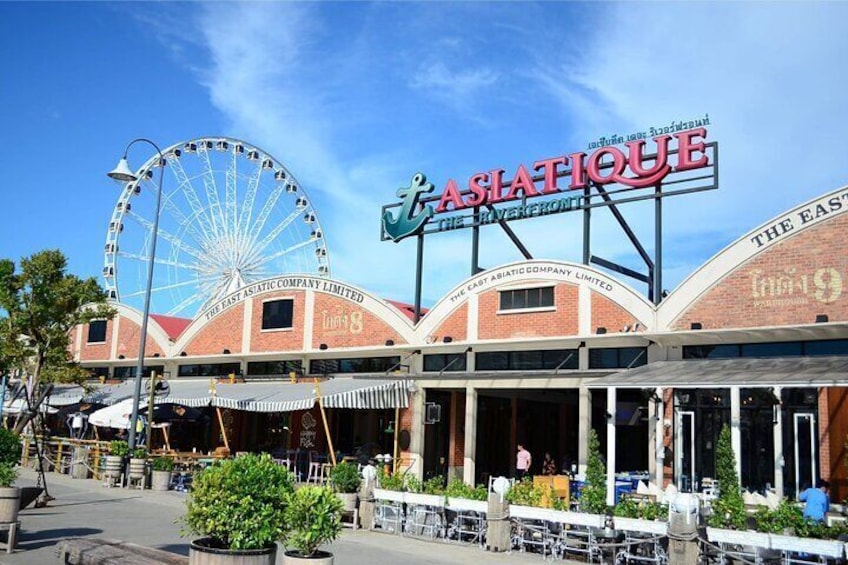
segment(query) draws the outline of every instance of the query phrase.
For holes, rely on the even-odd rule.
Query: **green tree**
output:
[[[94,278],[82,279],[67,272],[67,260],[60,250],[45,250],[21,259],[19,269],[12,260],[0,259],[0,344],[0,371],[18,370],[31,377],[33,384],[30,402],[33,411],[22,413],[14,428],[15,433],[20,433],[37,412],[49,390],[44,384],[59,382],[82,382],[88,374],[73,361],[70,351],[70,332],[76,325],[87,323],[94,319],[110,319],[115,311],[108,306],[105,293]]]
[[[719,485],[719,493],[718,498],[713,505],[713,514],[710,518],[710,525],[714,527],[745,529],[746,515],[745,507],[740,488],[736,465],[736,460],[732,445],[730,428],[725,424],[722,429],[716,444],[716,475]]]
[[[607,510],[606,498],[607,494],[605,465],[601,457],[599,443],[595,429],[590,429],[588,440],[588,453],[586,475],[586,480],[581,493],[580,507],[582,511],[598,514],[604,514]]]

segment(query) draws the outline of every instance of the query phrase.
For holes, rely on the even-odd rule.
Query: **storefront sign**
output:
[[[325,310],[321,310],[321,327],[323,336],[335,336],[361,333],[363,329],[363,312],[359,310],[351,311],[353,312],[341,311],[332,312]]]
[[[316,421],[310,412],[305,412],[301,419],[301,427],[299,440],[299,445],[301,448],[310,449],[315,447],[315,442],[317,434],[315,429],[316,425]]]
[[[751,270],[751,294],[756,308],[768,308],[781,307],[808,303],[812,300],[825,304],[830,304],[839,299],[843,291],[843,277],[837,269],[832,267],[826,267],[809,270],[801,270],[791,267],[776,273],[766,273],[760,269]]]
[[[698,120],[674,122],[669,125],[621,136],[603,137],[589,144],[592,153],[579,152],[538,160],[530,166],[521,163],[509,178],[503,169],[478,172],[462,183],[449,179],[440,193],[428,197],[435,189],[422,172],[414,175],[409,186],[397,190],[400,203],[384,206],[382,217],[383,239],[398,241],[411,235],[445,231],[500,222],[548,215],[609,204],[608,199],[599,200],[602,192],[606,195],[627,192],[626,202],[635,200],[632,190],[659,188],[670,174],[684,173],[678,181],[691,183],[686,192],[716,188],[702,184],[703,178],[714,178],[715,174],[695,178],[685,173],[714,165],[707,153],[715,152],[715,143],[706,143],[709,117]],[[654,153],[647,154],[646,147],[649,133]],[[668,194],[682,189],[675,187]]]

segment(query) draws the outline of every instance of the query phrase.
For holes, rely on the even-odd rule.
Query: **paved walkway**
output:
[[[74,480],[68,476],[48,473],[48,491],[57,498],[44,508],[28,508],[21,512],[22,529],[17,550],[12,554],[0,553],[0,565],[47,565],[60,563],[55,553],[55,544],[68,536],[90,536],[122,540],[187,555],[188,539],[180,536],[180,527],[176,522],[184,512],[186,494],[174,492],[160,492],[105,488],[96,480]],[[415,565],[455,563],[478,565],[482,560],[486,563],[520,565],[530,563],[540,565],[544,562],[540,555],[491,553],[469,545],[423,540],[380,533],[345,529],[340,539],[327,548],[335,554],[337,564],[373,563]],[[35,474],[24,469],[17,484],[23,486],[35,484]]]

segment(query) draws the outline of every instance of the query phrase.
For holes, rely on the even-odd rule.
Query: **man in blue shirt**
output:
[[[824,522],[826,514],[829,508],[829,499],[828,490],[830,485],[827,481],[819,480],[815,488],[808,488],[800,494],[799,500],[806,503],[804,509],[803,514],[804,518],[810,519],[819,522]]]

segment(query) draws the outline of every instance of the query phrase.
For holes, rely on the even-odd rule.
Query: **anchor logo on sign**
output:
[[[397,242],[404,238],[418,233],[434,213],[432,206],[428,205],[419,206],[419,197],[423,194],[432,192],[434,188],[433,184],[426,181],[426,176],[419,172],[413,176],[410,186],[398,189],[396,195],[403,200],[397,219],[388,211],[384,212],[382,219],[382,226],[384,231],[393,241]],[[418,212],[413,211],[420,206]]]

